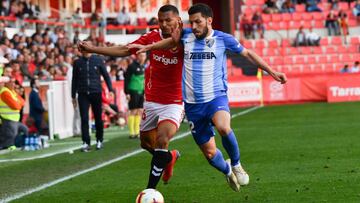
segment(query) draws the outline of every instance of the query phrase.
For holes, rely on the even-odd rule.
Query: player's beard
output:
[[[204,29],[202,34],[199,36],[197,36],[195,35],[197,39],[201,40],[202,39],[203,39],[207,36],[208,32],[209,31],[207,22],[206,21],[206,25]]]

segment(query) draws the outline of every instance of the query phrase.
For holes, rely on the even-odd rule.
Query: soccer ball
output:
[[[142,191],[137,195],[136,202],[134,203],[164,203],[164,199],[161,193],[158,191],[154,189],[146,189]]]

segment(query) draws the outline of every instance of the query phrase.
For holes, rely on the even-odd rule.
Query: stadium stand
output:
[[[341,9],[347,14],[347,22],[350,29],[350,35],[328,36],[325,26],[326,15],[331,11],[331,4],[324,0],[319,3],[319,7],[324,11],[320,12],[305,12],[305,4],[296,4],[294,13],[282,13],[262,14],[263,22],[266,28],[264,39],[247,39],[241,38],[241,41],[245,47],[252,49],[261,56],[272,66],[276,69],[283,71],[289,74],[302,74],[339,72],[342,67],[346,64],[352,65],[356,61],[360,60],[360,40],[359,31],[360,24],[352,13],[352,9],[356,3],[339,2],[338,9],[334,11],[337,14]],[[293,47],[294,35],[300,26],[304,26],[305,32],[311,27],[321,36],[320,46],[309,46]],[[263,11],[264,0],[258,0],[254,1],[247,1],[243,6],[242,11],[250,16],[257,11]]]

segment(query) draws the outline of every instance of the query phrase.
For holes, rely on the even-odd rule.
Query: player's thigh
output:
[[[199,145],[199,147],[202,152],[207,159],[212,159],[216,152],[216,146],[215,139],[214,137],[210,137],[210,139],[205,143],[201,145]]]
[[[162,105],[160,104],[158,107],[157,112],[159,116],[158,125],[158,134],[161,135],[165,134],[167,137],[172,138],[179,128],[184,116],[184,110],[183,106],[178,104],[174,104]]]

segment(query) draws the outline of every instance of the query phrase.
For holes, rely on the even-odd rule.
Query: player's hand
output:
[[[182,30],[183,30],[183,23],[181,19],[179,17],[178,22],[175,28],[171,30],[171,36],[175,43],[178,44],[180,42]]]
[[[75,110],[77,106],[77,102],[76,99],[72,99],[72,103]]]
[[[276,71],[272,73],[271,76],[277,81],[281,82],[281,84],[285,84],[287,82],[287,78],[285,74],[281,72],[276,72]]]
[[[92,44],[91,46],[90,42],[83,41],[79,41],[77,44],[78,50],[81,52],[85,52],[83,51],[90,52],[91,52]]]
[[[109,93],[109,97],[112,98],[114,98],[114,92],[110,91]]]
[[[135,53],[139,54],[142,53],[146,53],[146,52],[151,50],[150,48],[152,47],[149,45],[133,44],[128,44],[127,47],[129,49],[137,49],[139,50]]]
[[[130,101],[131,97],[130,94],[127,94],[126,96],[126,100],[129,101]]]

